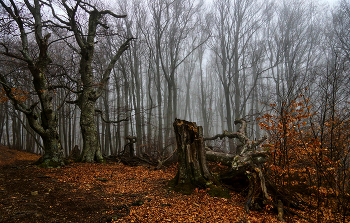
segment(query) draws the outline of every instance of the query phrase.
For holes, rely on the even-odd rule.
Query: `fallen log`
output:
[[[248,191],[247,200],[245,204],[245,208],[248,213],[250,209],[256,210],[260,209],[269,202],[270,198],[267,192],[264,175],[261,170],[262,165],[267,161],[267,155],[265,151],[257,151],[256,148],[258,146],[268,138],[266,136],[256,141],[250,140],[247,135],[247,122],[243,119],[235,120],[234,125],[241,124],[241,126],[237,132],[231,132],[225,131],[221,134],[218,134],[213,137],[204,138],[205,141],[218,139],[218,138],[222,139],[226,137],[231,139],[236,138],[240,141],[239,149],[240,153],[235,155],[212,151],[208,147],[206,150],[206,159],[209,161],[219,162],[224,165],[230,166],[231,170],[230,172],[220,176],[220,180],[232,180],[237,179],[241,180],[246,179],[242,182],[248,182]]]
[[[232,133],[225,131],[212,137],[202,138],[202,128],[194,123],[176,119],[174,123],[174,128],[177,141],[177,145],[179,161],[178,172],[176,176],[170,183],[176,188],[182,188],[186,184],[192,189],[199,186],[201,187],[216,186],[222,189],[220,182],[226,184],[226,187],[238,191],[244,191],[246,195],[245,209],[248,213],[252,210],[259,210],[268,204],[272,204],[278,212],[278,220],[283,221],[283,208],[283,204],[289,204],[294,208],[300,208],[301,201],[292,196],[288,196],[272,185],[264,175],[262,168],[268,158],[268,152],[256,149],[262,142],[266,140],[266,136],[256,141],[250,140],[247,136],[246,130],[247,124],[244,119],[236,120],[234,124],[241,124],[240,130]],[[240,143],[239,154],[228,154],[220,152],[216,152],[207,147],[204,148],[204,141],[220,139],[226,138],[237,138]],[[207,168],[206,161],[210,161],[219,162],[224,165],[231,167],[229,172],[213,177]],[[267,189],[271,194],[273,199],[269,196]]]
[[[206,159],[209,161],[215,162],[219,162],[224,165],[232,167],[234,169],[243,168],[250,164],[263,165],[266,161],[267,157],[267,153],[263,151],[261,152],[255,151],[249,151],[241,155],[237,155],[213,151],[207,148],[206,149]]]

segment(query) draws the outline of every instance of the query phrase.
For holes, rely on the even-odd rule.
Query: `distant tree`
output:
[[[135,112],[135,122],[134,122],[136,133],[137,138],[136,143],[136,154],[139,155],[139,149],[143,143],[144,136],[143,111],[142,113],[143,101],[143,90],[142,86],[144,77],[142,75],[143,69],[147,69],[146,68],[143,62],[148,60],[144,56],[145,49],[146,45],[142,44],[143,40],[142,30],[144,27],[140,28],[146,23],[146,14],[144,10],[145,4],[142,2],[133,0],[135,1],[121,1],[119,6],[124,13],[129,15],[125,20],[125,24],[127,36],[131,36],[131,33],[137,37],[137,41],[133,41],[131,44],[131,50],[123,55],[123,60],[119,60],[118,64],[121,69],[120,70],[125,78],[128,79],[130,90],[130,102],[128,106],[133,108]],[[125,132],[125,136],[127,136],[131,133]],[[128,92],[124,92],[125,94],[129,94]],[[130,124],[133,122],[129,122]]]
[[[348,0],[341,0],[339,4],[335,10],[333,14],[333,22],[334,32],[337,38],[339,47],[350,62],[350,1]]]
[[[225,100],[226,117],[227,129],[229,132],[233,132],[233,120],[238,119],[244,116],[243,112],[246,105],[241,102],[246,102],[243,97],[242,83],[241,81],[244,77],[246,68],[245,61],[245,56],[247,53],[249,44],[254,36],[261,27],[264,20],[263,10],[265,9],[263,1],[253,0],[225,0],[223,1],[217,1],[212,12],[214,18],[213,35],[212,51],[215,56],[217,70],[217,74],[221,82],[224,94]],[[230,140],[230,148],[233,152],[233,145]]]
[[[273,49],[271,48],[274,52],[269,55],[272,63],[277,64],[276,68],[272,71],[273,79],[275,83],[275,87],[277,100],[277,105],[281,107],[283,102],[293,100],[306,86],[311,86],[312,82],[308,81],[314,79],[313,75],[312,68],[322,63],[320,51],[320,42],[322,38],[322,27],[319,21],[321,20],[318,14],[318,6],[312,2],[297,0],[287,2],[282,2],[277,5],[277,17],[274,24],[269,31],[274,43]]]
[[[184,51],[189,35],[193,31],[197,24],[197,14],[202,6],[202,1],[182,1],[176,0],[174,1],[157,1],[150,3],[150,5],[152,16],[152,27],[154,27],[153,37],[155,40],[152,44],[156,50],[154,53],[160,68],[159,73],[162,74],[165,79],[165,85],[166,91],[164,95],[166,96],[164,111],[167,115],[165,120],[166,126],[165,138],[170,137],[171,124],[178,113],[178,94],[177,71],[180,65],[193,53],[195,49],[203,43],[194,44],[190,44],[190,49],[186,52]]]

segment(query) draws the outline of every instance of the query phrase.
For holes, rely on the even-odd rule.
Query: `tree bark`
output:
[[[80,66],[79,73],[81,74],[81,78],[83,86],[82,92],[78,98],[78,104],[77,104],[81,111],[80,123],[81,131],[83,139],[83,147],[81,156],[80,161],[85,162],[91,163],[95,161],[99,162],[103,162],[103,158],[101,152],[97,129],[95,122],[95,104],[98,97],[96,92],[93,88],[94,84],[94,78],[91,65],[93,57],[94,51],[94,36],[96,31],[98,16],[95,12],[90,15],[89,22],[89,32],[91,35],[87,40],[88,42],[81,45],[81,53]]]
[[[221,186],[217,179],[210,173],[206,162],[202,128],[201,126],[197,126],[195,122],[188,122],[183,120],[175,119],[173,125],[176,138],[178,158],[178,170],[175,178],[171,180],[169,184],[177,191],[187,194],[191,194],[194,188],[211,188],[208,192],[211,196],[228,197],[231,195],[224,189]]]
[[[83,148],[80,160],[82,162],[86,162],[90,163],[95,162],[103,162],[103,157],[101,152],[97,129],[95,122],[95,101],[90,99],[86,96],[83,96],[81,100],[80,106],[79,106],[81,110],[80,125],[82,133],[83,141]]]

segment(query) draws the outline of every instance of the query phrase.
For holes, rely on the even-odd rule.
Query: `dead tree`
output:
[[[128,136],[124,138],[129,141],[125,144],[123,152],[124,157],[125,156],[133,157],[134,155],[134,146],[133,144],[137,142],[137,137],[133,136]]]
[[[140,159],[139,161],[138,157],[134,156],[134,143],[138,142],[137,141],[137,137],[135,136],[126,136],[125,139],[127,142],[124,147],[124,149],[117,157],[117,159],[123,163],[125,165],[132,166],[136,166],[140,164]]]
[[[177,191],[181,192],[184,194],[190,194],[194,188],[210,188],[208,192],[211,196],[229,197],[228,191],[222,187],[218,180],[211,174],[207,166],[202,129],[202,126],[197,126],[195,122],[192,122],[176,119],[173,125],[176,137],[178,160],[178,170],[175,178],[170,181],[169,185]]]
[[[244,119],[240,119],[235,121],[235,125],[241,124],[241,128],[236,132],[230,132],[224,131],[224,133],[215,135],[214,137],[204,138],[204,141],[210,140],[214,140],[219,138],[222,139],[226,137],[231,139],[236,138],[240,141],[241,152],[237,155],[230,154],[218,152],[215,152],[208,148],[206,148],[206,157],[208,161],[220,162],[225,165],[230,166],[234,169],[238,170],[240,168],[245,168],[249,165],[254,164],[259,165],[265,164],[267,155],[265,151],[256,151],[256,147],[266,140],[267,137],[265,136],[257,141],[250,140],[247,136],[246,127],[247,129],[247,124]]]
[[[235,124],[241,124],[241,128],[237,132],[231,133],[226,131],[223,133],[210,138],[203,138],[202,127],[193,122],[188,122],[183,120],[175,119],[174,128],[177,143],[178,161],[179,162],[178,171],[174,179],[170,183],[175,189],[184,193],[190,193],[194,187],[205,188],[210,187],[209,193],[213,196],[222,196],[219,192],[225,192],[217,179],[209,171],[207,165],[207,160],[221,163],[232,167],[230,172],[219,178],[224,180],[227,179],[240,181],[244,179],[246,189],[248,187],[247,203],[244,205],[248,213],[250,209],[259,209],[270,200],[265,184],[265,179],[261,170],[261,166],[266,160],[266,153],[255,151],[255,148],[267,138],[265,137],[257,141],[253,141],[248,138],[246,132],[247,123],[243,119],[235,121]],[[208,148],[205,152],[204,140],[213,140],[224,137],[233,138],[237,138],[241,144],[241,153],[237,155],[226,154],[212,151]]]
[[[248,138],[246,129],[247,127],[247,122],[243,119],[239,119],[234,122],[234,125],[241,124],[240,129],[236,132],[230,132],[224,131],[224,133],[208,138],[203,139],[206,140],[214,140],[219,138],[222,139],[226,137],[231,139],[236,137],[240,142],[240,153],[236,155],[217,152],[215,152],[207,148],[206,151],[206,157],[208,161],[221,162],[221,164],[226,165],[231,167],[231,171],[225,174],[220,177],[221,180],[233,181],[237,180],[248,183],[248,190],[247,201],[245,205],[245,208],[248,213],[250,209],[260,209],[262,205],[265,205],[270,199],[266,187],[264,175],[261,170],[261,166],[266,162],[267,154],[263,151],[257,151],[256,147],[266,140],[266,136],[257,141],[253,141]]]
[[[69,156],[67,158],[70,160],[76,161],[79,160],[81,153],[81,152],[78,145],[75,145],[74,147],[70,152]]]

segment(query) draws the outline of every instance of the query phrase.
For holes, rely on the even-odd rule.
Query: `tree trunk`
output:
[[[34,164],[47,168],[51,167],[55,168],[64,165],[63,158],[63,149],[61,143],[60,137],[58,131],[58,120],[56,114],[51,110],[45,110],[48,112],[41,112],[41,119],[42,123],[39,126],[35,118],[30,114],[26,114],[30,127],[33,129],[42,137],[45,154]],[[50,106],[43,106],[41,107],[52,107]]]
[[[138,142],[137,137],[133,136],[128,136],[124,138],[126,139],[124,140],[129,141],[125,144],[124,148],[123,155],[127,157],[134,157],[134,155],[135,151],[134,146],[133,144]]]
[[[64,19],[59,19],[66,27],[74,33],[75,41],[79,47],[80,61],[79,71],[81,84],[78,98],[75,102],[81,110],[80,125],[83,138],[83,148],[81,158],[81,162],[104,162],[101,151],[94,115],[95,115],[95,104],[97,100],[102,94],[109,80],[111,72],[115,64],[120,58],[125,50],[129,49],[129,43],[133,38],[127,39],[116,51],[114,55],[110,59],[106,68],[103,72],[102,77],[97,83],[96,80],[94,68],[92,63],[95,53],[96,36],[98,32],[99,26],[106,27],[101,20],[105,16],[109,15],[115,18],[125,18],[127,15],[117,15],[109,11],[100,11],[96,8],[90,11],[86,9],[78,3],[74,9],[65,1],[61,1],[62,5],[67,13],[68,17],[68,21],[65,22]],[[81,7],[83,12],[87,13],[88,21],[87,26],[81,25],[76,19],[76,12],[80,10]]]
[[[55,130],[47,130],[47,132],[45,136],[41,136],[45,150],[45,151],[44,155],[35,163],[37,164],[41,167],[49,168],[51,167],[55,168],[64,165],[63,160],[63,149],[61,145],[59,135],[57,129]]]
[[[111,127],[110,123],[106,123],[105,126],[104,131],[105,129],[105,146],[106,154],[110,155],[113,154],[112,144],[112,140]],[[109,91],[109,86],[106,87],[105,95],[103,99],[104,108],[107,121],[108,120],[110,120],[110,114],[108,100],[109,102],[109,95],[110,89]]]
[[[92,163],[93,162],[104,162],[103,157],[101,152],[97,129],[95,122],[95,101],[93,101],[89,98],[83,96],[79,107],[81,108],[80,126],[81,128],[83,139],[83,148],[80,160],[82,162]]]
[[[204,88],[203,73],[203,59],[204,51],[202,47],[200,47],[199,52],[199,57],[198,55],[199,61],[199,66],[200,82],[201,100],[201,109],[203,120],[204,133],[204,137],[207,137],[209,133],[209,124],[207,115],[206,96]]]
[[[241,168],[245,168],[252,163],[259,165],[261,165],[265,163],[267,158],[267,154],[264,152],[257,152],[249,151],[247,152],[243,155],[237,155],[219,152],[215,152],[211,150],[208,148],[206,148],[206,159],[209,161],[215,162],[219,162],[223,165],[232,167],[236,169]]]
[[[200,188],[211,188],[208,192],[211,196],[215,196],[229,198],[230,196],[226,190],[222,188],[219,182],[212,175],[209,171],[207,165],[205,155],[202,127],[193,122],[189,122],[182,120],[176,119],[173,124],[176,138],[178,158],[178,170],[175,178],[170,181],[169,185],[173,187],[177,191],[187,194],[191,194],[193,189],[197,187]]]
[[[42,5],[39,0],[35,0],[34,2],[25,1],[25,4],[33,19],[30,21],[20,16],[18,7],[14,1],[10,1],[11,6],[7,6],[2,0],[0,3],[7,13],[15,22],[20,33],[21,46],[20,54],[16,55],[11,53],[6,55],[13,59],[19,59],[26,62],[26,65],[30,72],[33,85],[39,101],[27,107],[23,102],[23,101],[17,98],[12,89],[17,86],[12,86],[11,80],[0,73],[0,77],[2,86],[5,91],[7,96],[11,101],[15,108],[25,114],[32,129],[41,136],[44,144],[45,155],[38,160],[37,164],[42,164],[47,167],[57,167],[64,164],[63,161],[63,152],[57,128],[58,123],[56,114],[54,110],[53,101],[53,97],[46,73],[49,65],[52,61],[48,53],[50,33],[43,30],[43,24],[41,14],[41,9]],[[33,45],[38,51],[29,49],[30,45],[28,41],[27,27],[27,22],[35,24],[34,34],[35,38],[35,44]],[[41,116],[40,122],[34,111],[37,104],[40,104]],[[14,136],[14,144],[21,139]],[[13,119],[13,124],[19,123],[14,119]],[[24,7],[21,3],[21,8]],[[45,35],[42,33],[48,33]]]

